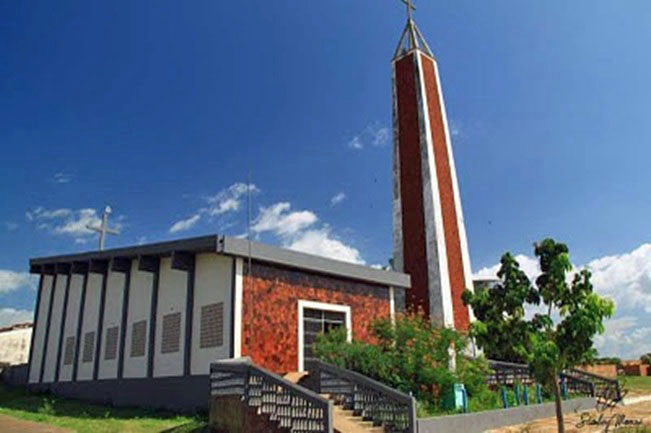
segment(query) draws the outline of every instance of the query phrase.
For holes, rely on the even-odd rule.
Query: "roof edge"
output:
[[[386,285],[394,287],[405,288],[411,288],[411,280],[409,275],[393,271],[389,271],[332,259],[310,254],[277,247],[237,238],[222,237],[219,244],[219,252],[229,255],[248,258],[249,256],[254,260],[282,265],[293,268],[304,269],[324,274]]]
[[[122,248],[46,257],[41,257],[30,259],[30,272],[34,273],[51,272],[57,268],[53,265],[70,264],[82,262],[108,260],[118,258],[136,258],[142,256],[154,256],[163,257],[170,256],[175,252],[190,252],[194,253],[211,252],[246,258],[250,255],[253,260],[280,265],[291,268],[309,270],[317,273],[394,287],[405,288],[411,288],[411,280],[409,275],[393,271],[388,271],[291,250],[237,238],[215,235],[205,236]]]

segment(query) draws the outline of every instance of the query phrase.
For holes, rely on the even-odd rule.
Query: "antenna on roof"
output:
[[[248,259],[247,276],[250,284],[251,271],[252,261],[252,251],[251,228],[252,206],[252,180],[250,160],[249,158],[249,163],[247,185],[247,229],[248,251]]]

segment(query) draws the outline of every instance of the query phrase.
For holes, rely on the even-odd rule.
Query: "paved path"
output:
[[[636,396],[623,398],[622,405],[627,406],[644,402],[651,401],[651,395],[640,395]]]
[[[33,422],[19,419],[4,415],[0,415],[0,432],[5,433],[72,433],[72,431],[56,427],[50,426],[46,424]]]
[[[615,408],[601,412],[592,411],[590,413],[593,420],[602,417],[602,424],[584,425],[580,424],[581,418],[581,414],[571,414],[564,417],[566,429],[566,433],[603,433],[606,427],[604,423],[610,422],[610,426],[607,432],[613,432],[622,427],[621,425],[617,425],[622,415],[628,420],[641,420],[645,426],[651,425],[651,402],[644,402]],[[534,421],[525,425],[520,425],[492,430],[489,433],[557,433],[556,418],[548,418]]]

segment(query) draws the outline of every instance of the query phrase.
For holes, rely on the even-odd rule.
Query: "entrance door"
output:
[[[299,370],[305,371],[310,369],[310,362],[316,359],[312,347],[318,336],[331,330],[344,327],[348,330],[348,340],[351,336],[350,321],[350,307],[346,306],[327,304],[314,303],[306,301],[299,301]]]

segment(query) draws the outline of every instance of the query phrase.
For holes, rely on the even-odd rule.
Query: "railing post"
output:
[[[416,403],[416,399],[412,396],[411,395],[408,411],[409,423],[409,427],[410,433],[417,433],[418,426],[417,423],[417,415],[416,410],[417,406]]]
[[[326,428],[325,433],[332,433],[334,432],[333,425],[333,403],[332,401],[328,401],[326,410],[324,411],[326,412],[324,418],[325,426],[324,424],[325,430]]]

